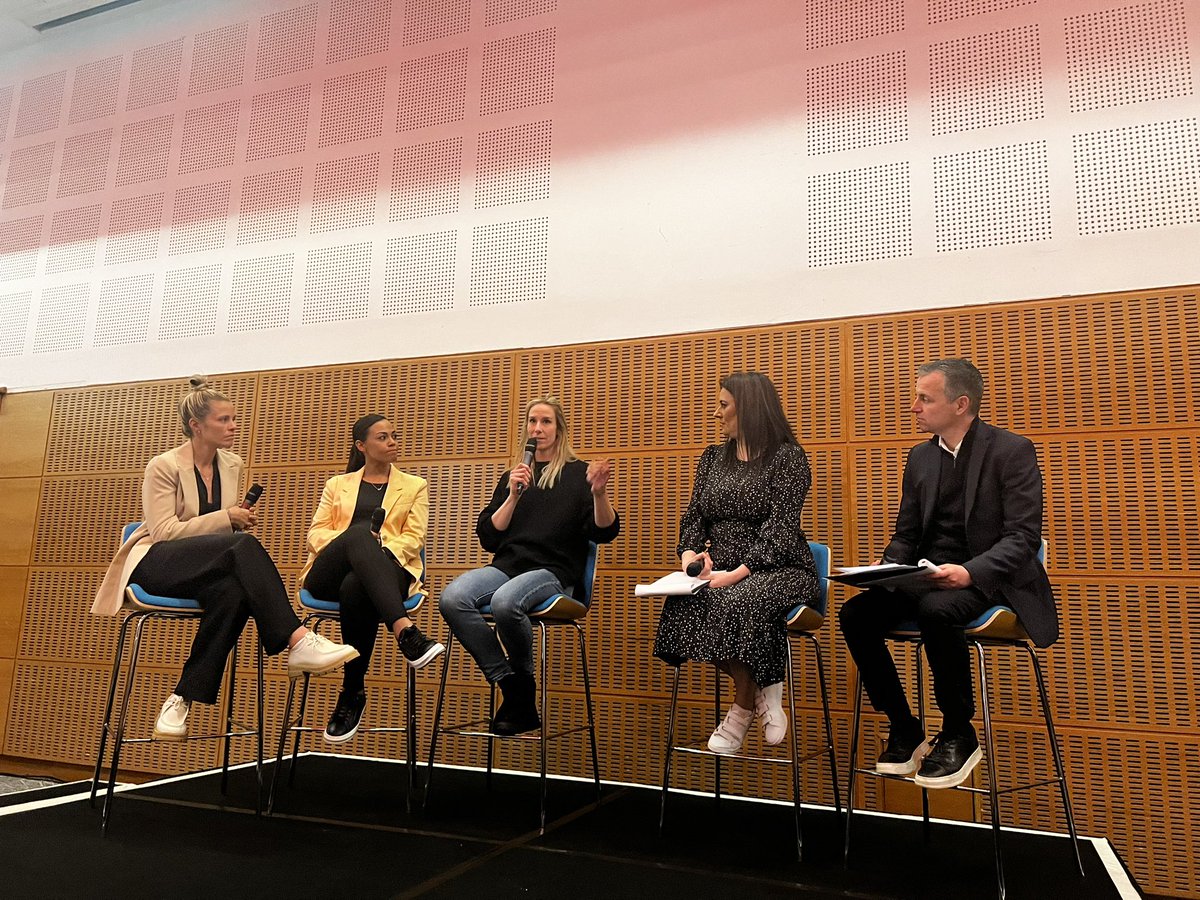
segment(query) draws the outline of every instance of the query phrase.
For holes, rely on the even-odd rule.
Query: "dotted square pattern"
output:
[[[105,129],[66,138],[63,144],[63,155],[58,174],[57,198],[72,197],[103,190],[107,182],[109,161],[112,153],[113,129]]]
[[[218,264],[173,270],[166,273],[158,327],[158,340],[164,340],[213,335],[216,330],[217,311],[222,277],[222,266]]]
[[[912,255],[912,221],[910,172],[908,162],[897,162],[878,166],[811,176],[808,182],[808,203],[810,214],[809,267],[846,264]]]
[[[394,151],[389,200],[389,220],[393,222],[425,217],[450,214],[458,211],[462,176],[462,137],[457,137],[406,147],[399,147]]]
[[[390,239],[387,244],[384,278],[383,315],[388,316],[452,309],[454,305],[454,297],[458,235],[455,229],[433,233],[413,235]]]
[[[907,99],[907,62],[905,50],[898,50],[886,54],[840,62],[806,71],[806,98],[808,115],[807,148],[809,154],[814,155],[905,141],[909,137]]]
[[[934,24],[1036,4],[1039,0],[929,0],[928,9],[928,23]]]
[[[479,209],[548,198],[550,194],[550,172],[552,133],[552,121],[546,120],[483,132],[479,135],[476,162],[475,207]]]
[[[556,32],[554,27],[486,42],[483,48],[483,68],[480,104],[480,115],[486,115],[550,103],[554,98],[556,46]]]
[[[113,201],[107,234],[104,264],[109,265],[153,259],[158,255],[158,247],[164,209],[164,193],[118,199]]]
[[[1018,28],[968,37],[930,45],[931,109],[932,131],[936,135],[1044,118],[1043,84],[1039,28],[1036,24]]]
[[[470,306],[480,306],[540,301],[546,299],[549,234],[549,221],[546,216],[518,221],[479,226],[473,228],[470,285]]]
[[[232,285],[227,323],[227,330],[232,333],[281,328],[289,324],[294,268],[294,257],[291,253],[238,261],[234,264]]]
[[[56,211],[52,218],[47,254],[46,270],[47,274],[88,269],[95,265],[98,240],[102,214],[102,205],[95,204],[90,206]]]
[[[1196,117],[1179,120],[1151,123],[1074,135],[1072,140],[1080,234],[1089,234],[1200,223],[1200,129]]]
[[[468,56],[468,49],[465,47],[402,62],[398,68],[399,93],[397,117],[397,131],[405,131],[462,121],[465,115]]]
[[[405,5],[405,18],[403,32],[403,42],[406,47],[428,41],[440,39],[465,33],[470,30],[471,10],[471,0],[408,0]]]
[[[0,223],[0,281],[13,280],[35,276],[45,216],[38,215]]]
[[[305,325],[317,323],[362,319],[367,317],[370,291],[372,246],[369,242],[311,250],[307,255],[302,320]]]
[[[188,93],[192,96],[237,86],[243,83],[247,49],[248,21],[197,34],[194,39]]]
[[[250,123],[246,149],[246,161],[255,161],[304,151],[307,143],[308,118],[311,101],[311,85],[305,83],[257,95],[251,101]]]
[[[386,51],[389,47],[391,12],[394,0],[332,0],[330,7],[330,17],[326,63],[331,64]]]
[[[37,323],[32,349],[35,354],[82,349],[87,319],[90,287],[87,283],[49,287],[43,290],[38,306]]]
[[[934,157],[933,164],[936,247],[939,252],[995,246],[1048,239],[1052,236],[1049,167],[1046,141],[1040,141]]]
[[[174,100],[178,97],[184,41],[184,37],[175,40],[136,51],[132,56],[130,80],[126,100],[126,110],[131,111]]]
[[[6,86],[0,86],[0,142],[6,140],[13,101],[14,93],[14,85],[8,85]]]
[[[61,120],[67,71],[61,71],[27,81],[22,84],[13,136],[18,138],[51,130],[57,128]]]
[[[261,80],[311,69],[314,61],[318,11],[317,3],[312,3],[264,16],[260,20],[257,52],[255,64],[255,80]]]
[[[815,49],[903,31],[905,23],[905,0],[807,0],[805,5],[806,21],[805,43],[807,49]]]
[[[173,255],[216,250],[224,247],[227,231],[231,192],[231,182],[227,180],[180,188],[175,194],[171,218],[168,255]]]
[[[1074,112],[1191,95],[1193,86],[1184,3],[1180,0],[1162,0],[1158,2],[1103,10],[1065,19],[1065,32],[1070,110]]]
[[[316,233],[348,228],[369,226],[375,224],[375,211],[379,183],[380,153],[374,153],[328,161],[317,164],[311,214],[310,231]]]
[[[44,202],[48,195],[56,147],[54,142],[22,148],[14,151],[10,156],[4,191],[3,208],[7,209],[25,205]]]
[[[387,82],[387,68],[385,66],[326,79],[322,95],[319,146],[324,147],[379,137],[382,133]]]
[[[486,27],[553,12],[557,10],[557,0],[486,0],[484,11],[484,23]]]
[[[121,186],[144,183],[166,177],[174,128],[174,116],[170,114],[139,122],[123,126],[116,178],[116,185]]]
[[[185,111],[178,169],[180,175],[233,165],[236,153],[241,101],[236,99],[209,106],[192,108]]]
[[[298,234],[299,207],[303,180],[303,167],[248,176],[243,182],[238,220],[237,245],[244,245],[264,241],[291,238]]]
[[[32,290],[19,293],[9,294],[0,294],[0,357],[23,355],[25,345],[32,300]]]
[[[75,69],[67,123],[72,124],[113,116],[117,110],[117,100],[123,66],[123,57],[118,55],[81,65]]]
[[[103,347],[146,343],[149,316],[154,284],[154,274],[147,273],[105,280],[100,285],[98,310],[92,343],[93,347]]]

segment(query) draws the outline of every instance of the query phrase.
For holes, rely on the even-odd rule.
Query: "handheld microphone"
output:
[[[527,466],[532,466],[537,448],[537,442],[535,438],[529,438],[525,444],[522,462]],[[519,495],[524,492],[525,486],[521,485],[517,485],[516,492]]]
[[[688,576],[693,578],[699,576],[703,569],[704,563],[703,559],[698,557],[690,562],[687,566],[685,571]]]
[[[386,514],[386,510],[382,507],[377,507],[373,512],[371,517],[370,526],[371,533],[379,540],[381,530]]]
[[[241,504],[241,508],[246,509],[251,509],[257,502],[260,498],[264,490],[264,486],[258,483],[254,483],[249,488]]]

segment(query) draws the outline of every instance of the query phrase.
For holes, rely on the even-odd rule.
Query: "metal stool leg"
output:
[[[113,755],[102,813],[102,834],[106,836],[108,823],[112,807],[115,784],[119,768],[119,758],[124,737],[130,699],[140,652],[144,626],[149,616],[148,614],[134,614],[139,616],[135,632],[134,641],[118,723],[113,745]]]
[[[407,779],[406,812],[412,814],[412,800],[415,789],[415,770],[417,765],[416,734],[416,670],[411,666],[407,666],[406,679],[406,759]]]
[[[261,817],[263,810],[263,797],[264,715],[264,651],[260,635],[256,643],[256,652],[257,660],[256,671],[257,677],[256,694],[257,716],[256,752],[256,817]]]
[[[293,746],[289,761],[288,778],[288,788],[294,787],[295,776],[298,763],[298,751],[302,732],[296,730],[293,734]],[[311,674],[306,672],[303,676],[299,708],[297,715],[296,725],[301,726],[304,722],[311,681]]]
[[[585,691],[586,710],[591,749],[594,778],[596,788],[597,802],[601,797],[601,779],[598,761],[598,749],[592,697],[590,687],[590,677],[587,662],[584,631],[578,622],[574,622],[574,627],[578,641],[581,667]]]
[[[278,776],[283,764],[283,757],[288,734],[292,726],[292,720],[291,715],[294,703],[296,684],[296,679],[289,679],[288,690],[277,748],[277,752],[273,768],[270,788],[268,796],[267,811],[269,816],[273,811]]]
[[[664,759],[663,780],[660,805],[659,834],[663,833],[665,818],[665,813],[669,788],[672,755],[674,751],[674,739],[681,666],[673,666],[673,681],[671,703],[669,713],[666,745],[664,753]]]
[[[1004,900],[1006,893],[1003,866],[1000,829],[999,798],[997,784],[993,733],[990,715],[990,700],[986,672],[984,648],[979,641],[972,641],[977,652],[985,736],[985,741],[989,779],[989,800],[991,808],[991,821],[994,841],[995,859],[999,899]]]
[[[111,720],[120,668],[129,627],[134,617],[129,614],[121,623],[111,672],[106,704],[102,724],[96,761],[90,792],[89,804],[94,808],[98,789],[106,746],[111,730]]]
[[[539,834],[544,834],[545,829],[547,790],[547,716],[548,712],[547,703],[547,629],[545,623],[539,621],[540,639],[540,684],[539,689],[541,728],[539,730],[540,793],[540,823]]]
[[[831,720],[825,671],[823,663],[823,656],[819,642],[815,635],[807,635],[812,642],[816,656],[819,684],[823,709],[825,733],[830,770],[831,785],[837,813],[841,816],[842,810],[837,769],[835,746],[833,740]]]
[[[234,705],[235,700],[237,655],[238,647],[235,641],[228,660],[229,672],[225,711],[225,721],[222,760],[222,774],[220,790],[223,795],[227,794],[231,742],[232,738]]]
[[[430,794],[440,730],[447,679],[451,665],[454,646],[454,636],[451,630],[447,638],[446,647],[440,680],[440,684],[435,709],[434,720],[432,726],[431,739],[424,794],[422,801],[422,810],[427,809],[428,801]]]
[[[803,842],[801,822],[799,755],[795,698],[795,688],[791,638],[786,639],[787,650],[786,673],[789,704],[790,720],[791,769],[793,793],[793,807],[797,861],[803,862]]]
[[[862,683],[861,674],[856,673],[854,693],[855,701],[852,725],[845,824],[843,856],[843,866],[849,866],[851,824],[855,799],[854,794],[857,768],[857,758],[862,706]]]
[[[924,687],[922,659],[921,652],[923,642],[918,640],[914,646],[914,659],[917,683],[918,711],[918,716],[922,731],[925,734],[926,724]],[[929,800],[928,790],[923,787],[921,789],[923,826],[924,837],[927,842],[931,836],[930,823]]]
[[[716,727],[722,723],[721,707],[721,670],[714,664],[714,704]],[[714,755],[714,793],[716,804],[720,805],[722,790],[722,774],[721,759],[720,755]]]
[[[1061,793],[1065,816],[1077,864],[1081,877],[1085,877],[1078,841],[1077,832],[1070,800],[1065,769],[1055,730],[1047,691],[1041,667],[1034,648],[1026,642],[1024,646],[1029,655],[1035,675],[1041,704]]]

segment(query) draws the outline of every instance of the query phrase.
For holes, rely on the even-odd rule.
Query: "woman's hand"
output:
[[[257,523],[257,517],[255,513],[252,509],[245,509],[240,506],[234,506],[226,509],[232,526],[235,531],[245,531],[254,527]]]
[[[529,465],[522,463],[513,468],[509,476],[509,496],[513,498],[518,498],[522,492],[528,489],[532,482],[532,471]]]
[[[689,550],[685,550],[681,556],[681,571],[688,575],[688,567],[698,560],[702,561],[702,568],[699,574],[691,577],[707,578],[712,571],[713,563],[707,551],[698,554]]]
[[[611,460],[607,459],[592,460],[588,465],[586,477],[593,496],[600,496],[604,494],[611,477],[612,467]]]
[[[731,571],[713,573],[709,581],[708,587],[718,589],[732,586],[740,582],[749,574],[749,570],[743,564],[737,568]]]

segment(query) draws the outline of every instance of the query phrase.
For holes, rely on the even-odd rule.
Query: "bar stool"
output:
[[[793,803],[797,859],[802,861],[803,847],[801,827],[800,765],[825,754],[828,759],[831,785],[837,812],[842,813],[827,688],[820,644],[815,635],[824,623],[830,591],[830,551],[827,545],[810,541],[809,546],[815,562],[818,576],[818,595],[812,605],[799,604],[789,611],[786,618],[788,643],[787,676],[790,717],[789,729],[791,736],[789,758],[757,755],[746,753],[722,754],[709,750],[706,742],[676,745],[674,741],[680,673],[682,666],[674,666],[671,706],[669,716],[660,809],[659,834],[663,833],[670,778],[672,755],[675,751],[713,757],[715,772],[715,798],[719,801],[721,794],[721,764],[723,759],[736,759],[774,764],[791,764]],[[826,742],[801,756],[798,742],[792,652],[793,639],[812,647],[816,660],[823,711]],[[717,723],[722,720],[721,673],[714,665],[714,709]]]
[[[454,634],[450,631],[446,646],[446,659],[442,672],[432,732],[423,807],[427,807],[430,793],[439,735],[455,735],[485,739],[487,743],[486,770],[489,789],[493,767],[495,740],[506,740],[536,742],[539,746],[540,811],[539,833],[544,833],[546,817],[547,779],[547,743],[584,730],[589,733],[594,782],[598,802],[601,791],[595,723],[586,653],[585,635],[581,623],[588,611],[593,593],[598,547],[590,542],[584,577],[585,595],[579,598],[559,593],[545,600],[529,613],[530,620],[538,629],[540,637],[539,666],[539,712],[542,724],[535,732],[513,735],[497,735],[489,729],[495,710],[496,685],[490,685],[488,718],[440,727],[447,679],[455,644]],[[554,627],[570,628],[577,637],[580,666],[584,684],[587,724],[548,732],[547,676],[548,672],[547,630]],[[481,610],[492,626],[491,609],[489,604]]]
[[[1005,795],[1057,783],[1080,876],[1084,874],[1065,770],[1054,727],[1048,694],[1036,650],[1011,607],[996,605],[963,626],[968,643],[975,648],[977,657],[989,785],[986,789],[964,784],[951,789],[989,795],[998,891],[1001,900],[1006,896],[1000,836],[999,797]],[[997,783],[994,741],[990,707],[991,697],[986,673],[985,650],[1004,647],[1025,651],[1035,676],[1044,721],[1057,777],[999,789]],[[855,774],[912,782],[912,777],[878,773],[872,768],[857,767],[857,756],[862,704],[862,681],[858,675],[855,690],[855,707],[851,740],[845,844],[845,861],[849,862],[851,823],[854,805]],[[897,626],[887,637],[891,640],[912,645],[917,675],[919,719],[925,728],[925,712],[921,657],[922,642],[917,622],[905,622]],[[923,820],[927,829],[929,824],[928,791],[922,787]],[[1039,555],[1044,564],[1046,548],[1044,540]]]
[[[152,620],[194,620],[202,617],[203,610],[198,600],[151,595],[135,583],[126,586],[126,608],[128,612],[121,625],[114,657],[89,801],[94,808],[109,735],[113,736],[113,749],[102,814],[102,833],[106,834],[112,806],[121,750],[125,744],[156,742],[155,737],[127,738],[125,732],[132,689],[136,675],[145,625]],[[230,653],[224,731],[218,734],[186,736],[183,741],[220,739],[224,740],[222,770],[221,793],[227,792],[231,738],[256,736],[256,815],[262,814],[263,709],[263,653],[260,639],[257,656],[257,729],[233,721],[236,681],[237,646]],[[133,646],[125,677],[125,684],[115,731],[112,726],[114,704],[125,644],[130,630],[135,623]],[[122,545],[141,523],[135,522],[124,526],[121,541]]]
[[[276,786],[288,733],[295,735],[289,764],[288,787],[293,787],[301,734],[323,732],[324,728],[303,725],[309,693],[311,673],[304,673],[298,712],[294,721],[291,716],[293,710],[297,677],[290,680],[269,794],[267,810],[269,816],[273,811]],[[392,727],[376,726],[358,728],[361,734],[402,733],[406,735],[406,764],[408,787],[406,810],[411,813],[411,800],[415,784],[415,766],[417,762],[416,733],[416,669],[406,664],[406,687],[405,692],[406,722],[404,726]],[[340,601],[315,598],[308,590],[301,588],[297,594],[305,616],[301,624],[307,628],[311,623],[316,631],[323,622],[340,622]],[[418,591],[404,601],[406,615],[413,616],[424,606],[426,594]],[[420,581],[425,579],[425,550],[421,549],[422,570]]]

